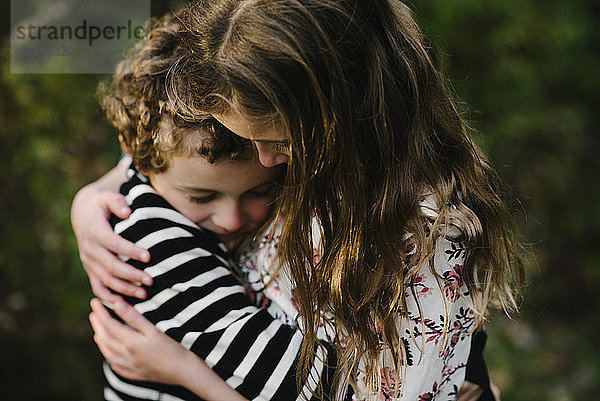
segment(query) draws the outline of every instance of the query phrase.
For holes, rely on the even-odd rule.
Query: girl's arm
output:
[[[142,380],[182,386],[188,389],[200,397],[209,401],[227,400],[241,401],[246,399],[230,387],[200,358],[160,331],[132,307],[123,301],[117,301],[113,308],[126,324],[121,323],[113,319],[98,299],[91,300],[92,312],[89,318],[95,333],[94,338],[99,348],[115,372],[124,377],[133,380]]]
[[[102,177],[96,181],[80,189],[74,198],[71,209],[71,222],[78,244],[81,260],[89,278],[92,289],[95,295],[110,303],[116,302],[120,297],[110,292],[108,288],[125,295],[144,299],[146,295],[145,290],[132,283],[152,284],[152,278],[145,273],[120,260],[116,255],[120,255],[136,260],[149,261],[149,253],[141,248],[115,234],[109,224],[108,219],[111,213],[121,218],[129,217],[130,210],[123,195],[118,193],[118,188],[126,179],[127,163],[122,161]]]

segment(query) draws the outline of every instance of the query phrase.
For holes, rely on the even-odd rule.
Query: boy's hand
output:
[[[456,399],[456,401],[477,401],[484,392],[483,387],[469,381],[465,381],[462,386]]]
[[[465,381],[462,386],[456,399],[456,401],[476,401],[480,399],[484,392],[484,388],[474,383],[467,381]],[[500,392],[498,388],[494,383],[490,383],[491,390],[495,401],[500,401]]]
[[[180,367],[189,351],[176,341],[156,329],[154,325],[140,314],[130,305],[122,301],[115,303],[115,311],[123,320],[125,324],[121,323],[112,317],[98,299],[91,300],[92,312],[89,317],[94,333],[94,339],[100,350],[115,372],[128,379],[158,382],[168,384],[180,384]]]
[[[116,255],[119,255],[144,262],[149,261],[150,256],[148,252],[114,233],[108,221],[111,212],[122,219],[129,216],[130,210],[123,196],[115,192],[99,189],[93,183],[81,189],[74,198],[71,211],[71,222],[78,243],[80,258],[89,277],[92,290],[96,296],[112,304],[119,300],[119,296],[110,292],[109,288],[122,294],[138,298],[145,298],[146,292],[135,283],[142,283],[148,285],[152,285],[152,278],[147,274],[120,260]]]
[[[244,397],[230,387],[200,358],[167,335],[159,331],[154,325],[131,306],[123,301],[115,303],[114,310],[126,324],[121,323],[112,317],[97,298],[91,301],[92,312],[89,318],[95,333],[94,339],[105,358],[110,364],[113,371],[122,376],[129,379],[155,382],[183,386],[203,399],[217,401],[247,401]]]

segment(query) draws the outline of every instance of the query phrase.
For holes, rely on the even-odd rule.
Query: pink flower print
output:
[[[425,297],[432,294],[432,289],[429,287],[423,285],[423,286],[417,293],[417,297],[420,298]]]
[[[395,392],[398,384],[397,379],[397,375],[395,370],[385,366],[382,370],[382,385],[381,392],[386,398],[384,399],[391,399]]]
[[[458,275],[459,279],[459,286],[461,286],[464,284],[463,277],[462,273],[463,265],[455,264],[454,268],[453,266],[453,271]]]
[[[299,311],[299,305],[295,297],[293,295],[290,299],[291,302],[293,306],[296,311]]]
[[[283,292],[281,288],[277,282],[278,281],[273,281],[271,289],[275,294],[276,295],[281,295]]]
[[[434,394],[430,392],[426,392],[428,393],[421,394],[418,399],[418,401],[430,401],[434,399]]]
[[[438,387],[437,382],[434,382],[432,387],[432,391],[420,395],[418,399],[418,401],[431,401],[435,399],[438,393]]]
[[[269,244],[273,242],[275,240],[275,236],[274,235],[269,233],[264,238],[264,242],[265,244]]]
[[[450,343],[451,347],[453,347],[457,344],[460,337],[460,332],[457,332],[452,335]]]
[[[425,297],[432,294],[432,289],[425,284],[425,276],[422,274],[417,274],[413,279],[412,283],[412,287],[417,298]],[[410,289],[406,291],[406,297],[410,296],[413,293]]]
[[[444,289],[444,293],[448,301],[453,302],[457,301],[460,295],[460,288],[464,283],[462,277],[462,265],[455,265],[451,271],[447,271],[443,273],[443,277],[445,280]]]
[[[463,327],[463,325],[461,321],[457,320],[455,320],[453,324],[453,330],[455,330],[460,331]]]
[[[268,298],[264,296],[262,298],[261,296],[260,302],[258,306],[260,309],[264,309],[270,306],[271,302],[272,301]]]
[[[453,327],[451,331],[454,332],[450,340],[450,346],[453,347],[457,344],[460,338],[463,329],[463,325],[459,320],[455,320],[453,324]]]
[[[457,301],[459,297],[459,292],[454,283],[446,283],[444,287],[444,292],[445,296],[448,301],[453,302]]]
[[[313,258],[312,263],[313,261],[314,266],[318,266],[319,263],[322,257],[318,249],[314,248],[313,249]]]

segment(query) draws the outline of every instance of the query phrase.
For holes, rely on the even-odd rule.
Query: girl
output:
[[[220,0],[196,2],[181,14],[181,39],[188,52],[174,68],[170,95],[184,117],[191,120],[214,116],[233,132],[254,142],[265,167],[287,162],[286,182],[280,200],[277,233],[277,263],[290,278],[304,340],[298,380],[306,376],[323,321],[332,323],[338,355],[338,370],[332,395],[339,398],[349,382],[355,390],[355,398],[454,399],[463,380],[470,335],[475,327],[480,327],[491,301],[505,310],[516,309],[515,296],[523,275],[514,232],[508,213],[500,200],[498,179],[486,159],[471,140],[429,44],[402,3],[391,0]],[[121,201],[108,194],[91,205],[80,198],[73,207],[75,217],[91,214],[91,208],[116,210]],[[83,260],[108,259],[106,251],[96,252],[97,238],[80,234]],[[141,250],[111,237],[100,242],[116,253],[135,257]],[[121,267],[115,276],[137,280],[145,278],[129,274]],[[93,275],[106,270],[93,262],[88,267]],[[104,281],[112,286],[114,277]]]

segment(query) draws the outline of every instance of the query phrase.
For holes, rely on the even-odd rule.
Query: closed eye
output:
[[[285,141],[287,142],[277,142],[273,143],[273,149],[275,152],[282,153],[288,153],[290,148],[289,142]]]
[[[217,195],[215,194],[211,194],[211,195],[200,197],[189,196],[189,200],[195,203],[201,204],[205,204],[210,202],[216,199]]]

